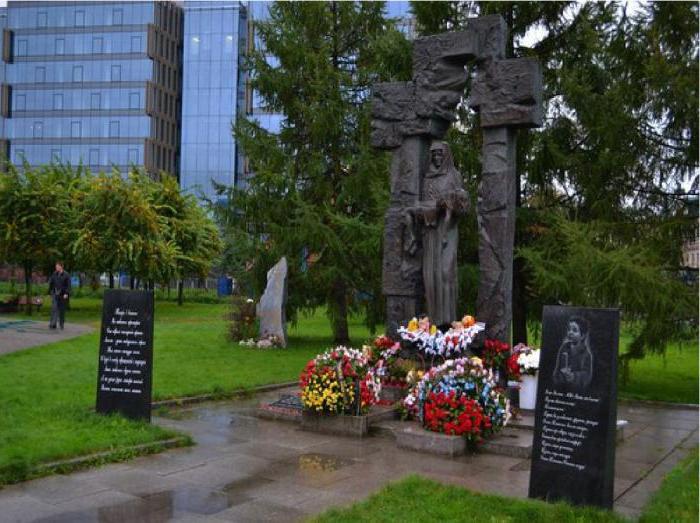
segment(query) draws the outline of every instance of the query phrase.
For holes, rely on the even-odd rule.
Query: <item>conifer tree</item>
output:
[[[269,9],[269,19],[255,25],[260,46],[250,54],[249,67],[252,85],[268,111],[284,115],[278,135],[264,130],[253,118],[239,121],[234,131],[254,173],[245,190],[228,189],[228,207],[214,207],[227,239],[226,264],[252,292],[259,294],[265,283],[265,273],[281,256],[287,256],[290,265],[288,312],[292,318],[298,309],[326,305],[336,343],[348,343],[348,313],[364,302],[367,321],[373,326],[380,313],[381,239],[388,192],[388,165],[386,156],[373,150],[369,142],[370,129],[369,94],[373,82],[410,78],[410,51],[406,39],[385,19],[382,2],[275,2]]]

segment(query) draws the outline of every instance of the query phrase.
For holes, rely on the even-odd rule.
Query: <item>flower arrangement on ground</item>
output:
[[[250,338],[246,340],[240,340],[239,345],[251,348],[278,348],[283,347],[282,341],[278,336],[270,334],[261,338],[257,340],[254,338]]]
[[[406,387],[405,377],[408,370],[404,364],[404,360],[399,357],[401,347],[399,343],[384,335],[376,337],[373,343],[374,350],[367,346],[365,349],[378,356],[373,362],[376,374],[380,377],[383,386],[396,387]],[[412,361],[411,364],[415,365]]]
[[[540,354],[540,349],[532,348],[522,344],[518,344],[514,349],[514,353],[518,355],[517,361],[521,375],[528,375],[535,376],[539,368]]]
[[[483,351],[482,355],[484,364],[491,369],[497,370],[502,368],[510,354],[510,345],[504,342],[492,339],[487,339],[484,343]]]
[[[497,431],[506,424],[509,418],[509,404],[502,390],[497,387],[492,370],[485,367],[480,358],[470,358],[448,359],[441,365],[432,368],[419,379],[404,401],[404,405],[408,412],[419,420],[426,429],[451,434],[466,436],[469,441],[476,442]]]
[[[301,401],[304,409],[321,414],[347,414],[356,415],[365,414],[371,406],[379,401],[381,383],[370,363],[369,356],[360,350],[340,346],[322,353],[308,362],[300,376]]]
[[[440,357],[444,359],[462,355],[472,342],[477,334],[485,329],[485,325],[475,320],[472,316],[467,315],[463,317],[461,321],[455,321],[447,331],[443,332],[426,317],[419,319],[413,318],[406,327],[402,326],[396,331],[402,339],[413,344],[425,355],[431,357],[433,364],[436,357]]]
[[[507,377],[508,382],[509,386],[513,383],[517,385],[517,383],[520,379],[520,366],[518,362],[519,353],[513,351],[507,359],[505,365]]]

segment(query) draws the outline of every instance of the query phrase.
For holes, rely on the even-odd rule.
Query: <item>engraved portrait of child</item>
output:
[[[553,377],[554,384],[573,390],[582,390],[587,388],[592,381],[593,367],[593,356],[589,344],[590,324],[585,318],[578,316],[571,316],[567,322],[566,333],[558,352]]]

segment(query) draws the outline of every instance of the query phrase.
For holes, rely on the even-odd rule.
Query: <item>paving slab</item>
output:
[[[49,323],[3,316],[0,319],[0,356],[29,348],[74,338],[94,331],[93,327],[67,322],[64,329],[49,329],[48,324]]]
[[[363,440],[305,432],[292,422],[262,420],[251,415],[251,407],[260,402],[258,397],[176,408],[166,417],[154,417],[154,423],[191,434],[197,445],[63,476],[43,478],[0,490],[0,520],[60,522],[102,521],[210,521],[299,521],[328,508],[349,504],[365,498],[383,486],[411,474],[420,474],[442,482],[466,487],[472,490],[522,498],[527,496],[530,461],[521,457],[478,453],[451,458],[398,449],[392,433],[405,425],[392,419],[380,423],[380,430]],[[627,517],[636,517],[668,472],[697,446],[697,409],[674,411],[674,416],[665,416],[659,408],[625,404],[623,419],[630,419],[630,436],[616,448],[615,511]],[[669,425],[659,424],[660,415]],[[527,431],[527,418],[520,429]]]

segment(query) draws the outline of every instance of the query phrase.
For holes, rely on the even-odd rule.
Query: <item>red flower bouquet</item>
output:
[[[451,435],[465,436],[470,441],[475,442],[481,440],[482,430],[491,428],[491,421],[489,417],[484,415],[483,410],[477,401],[453,390],[448,393],[440,392],[429,392],[424,405],[424,425],[426,429]]]
[[[510,345],[501,341],[488,339],[484,341],[483,359],[485,366],[495,369],[501,368],[510,354]]]

